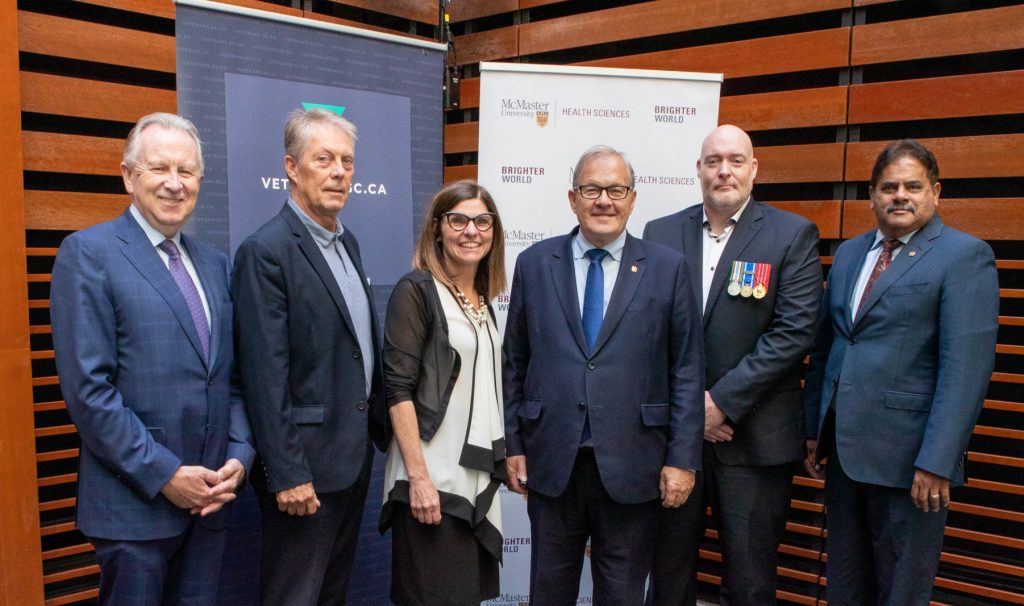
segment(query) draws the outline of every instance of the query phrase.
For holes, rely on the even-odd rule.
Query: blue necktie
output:
[[[605,249],[595,248],[585,252],[585,256],[589,259],[590,263],[587,274],[584,297],[582,320],[584,331],[590,351],[594,349],[603,319],[604,307],[604,275],[602,263],[604,258],[609,254]],[[581,444],[588,442],[592,437],[588,412],[581,437]]]
[[[595,248],[585,252],[585,256],[589,259],[590,263],[587,274],[582,315],[583,328],[590,351],[594,348],[603,319],[604,307],[604,275],[602,263],[605,256],[609,254],[605,249]]]
[[[204,360],[209,360],[209,326],[198,289],[188,273],[181,258],[180,251],[172,240],[165,240],[158,245],[169,257],[169,270],[183,295],[197,331],[203,352]]]

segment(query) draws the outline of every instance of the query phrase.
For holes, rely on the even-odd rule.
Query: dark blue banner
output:
[[[359,128],[352,191],[339,219],[360,241],[363,261],[373,286],[378,314],[382,316],[394,282],[409,269],[412,250],[425,206],[443,181],[442,116],[443,46],[199,0],[179,0],[176,10],[178,112],[195,123],[203,140],[206,169],[199,202],[186,231],[230,254],[251,233],[281,209],[288,196],[288,183],[284,168],[283,127],[288,111],[305,106],[329,107],[353,122]],[[221,604],[258,604],[260,542],[259,511],[250,490],[238,501],[222,573]],[[348,603],[387,604],[390,574],[390,542],[376,532],[382,498],[383,456],[378,454],[365,511]]]

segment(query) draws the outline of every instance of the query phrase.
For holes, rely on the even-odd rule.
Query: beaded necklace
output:
[[[455,294],[463,310],[471,321],[476,321],[481,327],[486,323],[488,315],[485,298],[481,294],[479,297],[479,305],[475,309],[463,292],[456,286],[455,289]]]

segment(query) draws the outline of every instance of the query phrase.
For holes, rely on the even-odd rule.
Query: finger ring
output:
[[[940,497],[940,495],[938,494],[933,494],[929,496],[933,499],[939,499]]]

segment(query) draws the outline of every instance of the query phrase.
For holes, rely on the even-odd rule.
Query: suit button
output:
[[[850,345],[852,345],[856,343],[856,339],[851,337],[848,341]]]
[[[365,411],[367,407],[366,404],[361,402],[357,406],[357,410],[361,411]]]
[[[361,359],[361,354],[359,350],[354,350],[352,356],[353,354],[353,358],[357,360]]]
[[[213,385],[214,381],[215,380],[211,377],[209,378],[208,379],[208,385],[211,386]]]
[[[586,406],[584,402],[579,402],[577,405],[578,409],[581,410],[585,410],[586,408]]]
[[[592,361],[591,361],[587,363],[587,367],[588,369],[593,370],[596,368],[596,363],[595,363]]]

